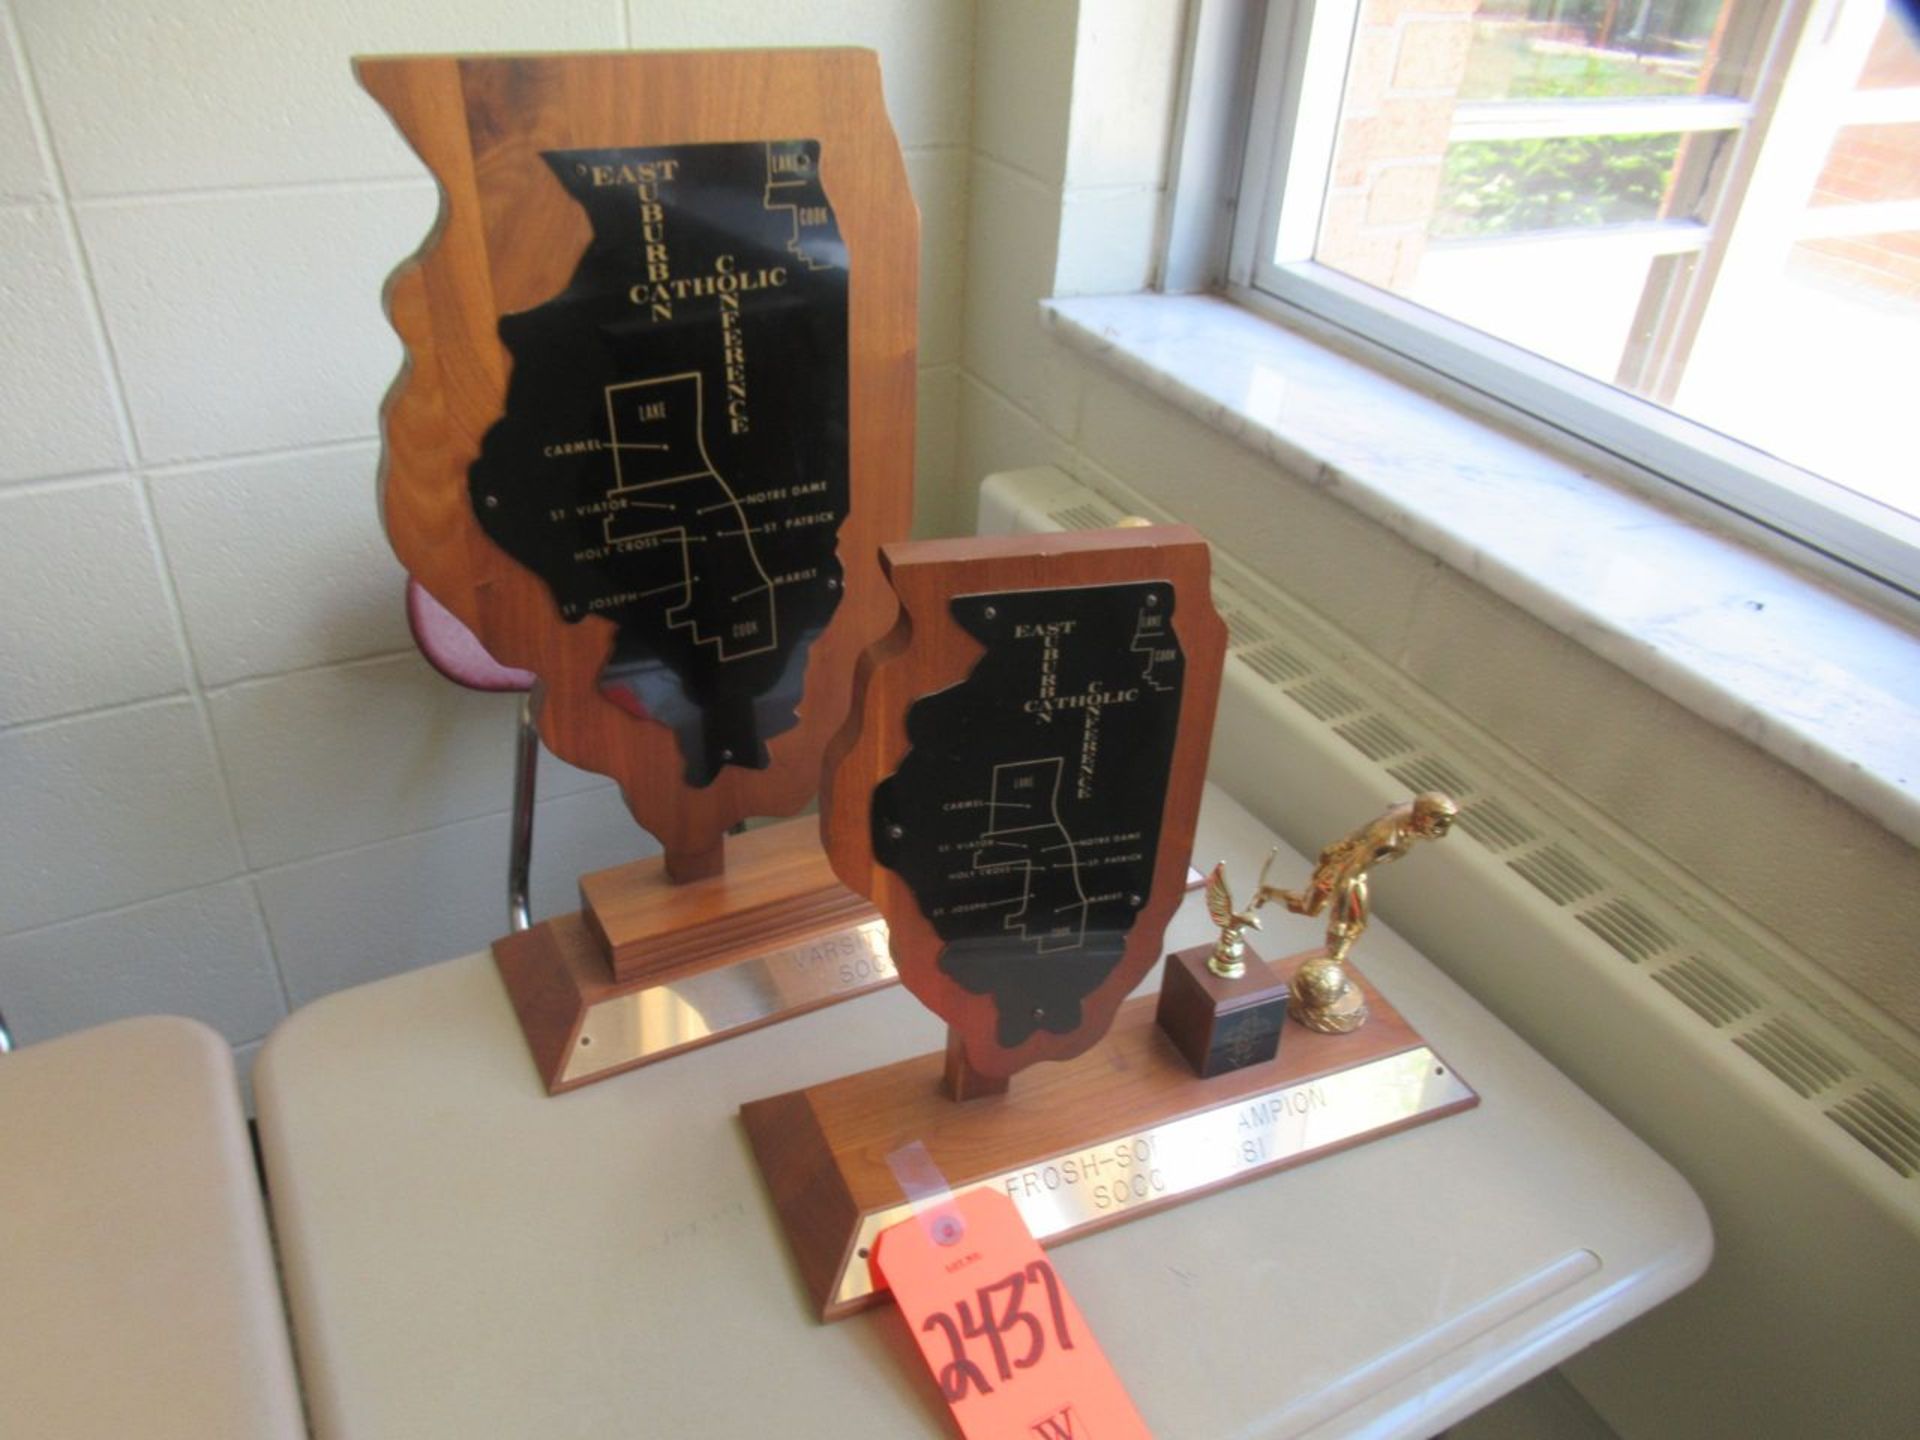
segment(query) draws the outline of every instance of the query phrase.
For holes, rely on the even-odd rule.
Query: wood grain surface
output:
[[[855,659],[893,621],[894,601],[877,568],[878,545],[908,533],[912,492],[918,222],[898,146],[884,111],[876,56],[856,49],[524,56],[360,58],[355,71],[440,183],[443,207],[435,231],[389,281],[385,303],[408,360],[383,409],[382,501],[389,537],[404,566],[504,664],[534,671],[544,683],[540,730],[550,749],[571,763],[615,777],[639,823],[660,839],[676,879],[715,873],[726,828],[748,815],[793,815],[816,791],[821,753],[846,716]],[[497,334],[500,317],[540,305],[565,288],[591,235],[588,220],[541,160],[542,150],[694,144],[802,136],[820,141],[822,178],[848,251],[851,508],[838,536],[845,591],[828,628],[813,644],[796,727],[771,740],[771,765],[763,772],[728,765],[708,788],[686,786],[673,732],[602,697],[595,680],[612,644],[613,624],[596,616],[565,624],[546,585],[488,540],[471,511],[466,479],[488,429],[503,412],[511,361]]]
[[[645,859],[581,876],[582,915],[602,945],[612,976],[621,980],[651,976],[774,947],[780,935],[848,927],[872,918],[872,907],[838,881],[820,847],[816,826],[802,818],[752,829],[732,842],[730,863],[724,873],[699,882],[670,885],[658,859]]]
[[[945,1055],[926,1055],[744,1105],[740,1113],[809,1294],[821,1318],[835,1319],[885,1299],[884,1293],[836,1304],[834,1289],[845,1265],[864,1262],[852,1253],[861,1217],[899,1205],[907,1198],[887,1157],[905,1145],[921,1141],[939,1173],[953,1189],[1062,1155],[1086,1152],[1169,1121],[1408,1051],[1423,1043],[1418,1033],[1366,979],[1350,968],[1374,1012],[1367,1025],[1350,1035],[1320,1035],[1287,1018],[1276,1059],[1200,1080],[1155,1020],[1155,1000],[1147,995],[1124,1004],[1104,1044],[1070,1061],[1023,1077],[1006,1095],[955,1105],[941,1092]],[[1470,1093],[1464,1099],[1312,1151],[1234,1173],[1214,1184],[1113,1209],[1048,1240],[1050,1245],[1471,1107],[1479,1097]],[[1273,967],[1284,984],[1301,957],[1293,956]]]
[[[1190,527],[1171,526],[1012,537],[914,542],[884,547],[881,561],[902,605],[898,624],[864,659],[857,675],[854,717],[829,752],[822,801],[822,833],[833,867],[850,889],[870,897],[889,922],[893,956],[904,984],[960,1036],[955,1070],[966,1078],[968,1093],[994,1093],[990,1082],[1043,1060],[1063,1060],[1082,1053],[1101,1038],[1121,1001],[1159,957],[1163,931],[1183,896],[1217,702],[1226,636],[1210,595],[1210,552]],[[901,874],[876,861],[869,817],[873,789],[898,769],[909,748],[905,714],[915,700],[963,681],[984,650],[954,619],[949,605],[954,596],[1146,581],[1168,582],[1175,590],[1173,628],[1186,658],[1173,761],[1165,795],[1150,891],[1129,934],[1124,955],[1106,980],[1084,1000],[1082,1024],[1065,1034],[1040,1029],[1016,1047],[1002,1047],[996,1039],[997,1011],[993,997],[967,990],[942,972],[936,963],[943,943]]]

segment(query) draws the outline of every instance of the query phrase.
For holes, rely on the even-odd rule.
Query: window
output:
[[[1816,547],[1915,596],[1920,585],[1920,50],[1883,0],[1277,0],[1267,8],[1227,276],[1242,297],[1299,306]]]

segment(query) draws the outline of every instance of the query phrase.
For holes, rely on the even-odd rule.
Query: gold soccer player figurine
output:
[[[1303,963],[1294,976],[1289,1011],[1301,1024],[1326,1033],[1346,1033],[1362,1026],[1368,1013],[1364,996],[1345,973],[1344,962],[1369,921],[1368,876],[1372,867],[1400,858],[1419,840],[1443,838],[1459,813],[1455,802],[1439,792],[1426,792],[1385,812],[1378,818],[1322,850],[1305,888],[1299,892],[1261,884],[1251,908],[1276,899],[1294,913],[1309,916],[1327,915],[1325,948]]]

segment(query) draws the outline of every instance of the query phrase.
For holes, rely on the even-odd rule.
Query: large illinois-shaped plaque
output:
[[[542,735],[563,758],[618,777],[636,817],[696,874],[726,828],[747,814],[791,813],[814,789],[821,750],[845,713],[854,658],[891,620],[892,601],[873,561],[879,543],[904,534],[910,511],[917,227],[872,55],[850,50],[361,60],[358,73],[431,168],[443,191],[442,225],[389,286],[389,310],[412,362],[388,401],[384,503],[390,536],[406,567],[502,661],[537,672],[543,683]]]
[[[538,307],[502,318],[499,332],[514,363],[505,407],[468,474],[476,516],[490,539],[546,581],[563,622],[598,616],[616,627],[598,686],[614,703],[675,731],[687,785],[709,786],[725,765],[765,768],[768,740],[794,727],[810,647],[833,616],[843,589],[837,537],[849,511],[847,439],[847,255],[819,176],[819,144],[808,139],[542,153],[541,157],[591,222],[593,235],[564,291]]]
[[[1037,1060],[1071,1058],[1103,1035],[1120,1001],[1158,957],[1161,933],[1182,895],[1224,651],[1224,629],[1210,602],[1206,544],[1184,527],[888,546],[884,559],[904,612],[898,630],[876,649],[856,704],[856,721],[830,771],[824,819],[829,854],[844,882],[872,898],[891,925],[892,954],[904,984],[953,1027],[973,1071],[1003,1077]]]

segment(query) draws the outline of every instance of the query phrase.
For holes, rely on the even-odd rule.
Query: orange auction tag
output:
[[[1067,1291],[1009,1199],[998,1190],[964,1192],[878,1235],[872,1264],[889,1287],[967,1440],[1148,1440],[1149,1433]]]

